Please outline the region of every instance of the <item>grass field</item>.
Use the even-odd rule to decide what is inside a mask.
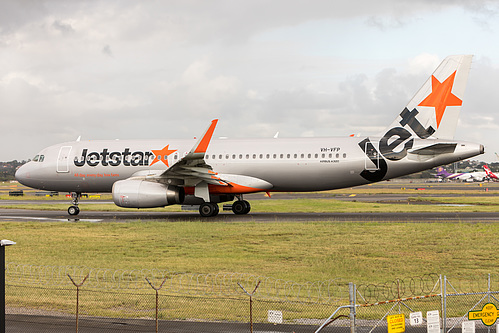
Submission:
[[[0,222],[0,238],[15,240],[18,244],[7,249],[7,261],[37,265],[67,265],[114,269],[164,269],[181,272],[211,273],[222,272],[242,272],[302,282],[339,278],[358,283],[380,283],[399,277],[415,276],[431,273],[454,275],[472,275],[482,273],[495,273],[499,256],[494,246],[499,232],[499,225],[484,223],[393,223],[379,221],[368,223],[316,222],[222,223],[214,219],[207,222],[145,222],[89,223],[55,222],[51,223],[29,222]],[[499,211],[499,198],[492,194],[482,197],[445,197],[446,191],[439,190],[442,196],[436,199],[418,196],[417,190],[406,205],[340,201],[330,199],[252,200],[253,211],[351,212],[360,211],[376,212],[405,211]],[[332,196],[348,193],[391,193],[408,190],[398,185],[381,190],[367,187],[330,192]],[[119,209],[111,204],[83,204],[82,209],[103,210]],[[429,199],[445,203],[472,205],[459,207],[418,204]],[[65,210],[69,204],[53,203],[44,207]],[[474,185],[468,193],[483,193],[483,189]],[[177,206],[166,209],[179,210]],[[13,207],[28,207],[24,204]],[[36,204],[30,208],[40,208]]]
[[[359,283],[379,283],[399,277],[414,276],[430,273],[453,275],[491,273],[496,270],[499,257],[494,247],[499,229],[496,224],[439,223],[435,224],[408,223],[404,224],[376,223],[242,223],[196,222],[163,223],[159,222],[105,223],[100,224],[82,223],[9,223],[0,223],[1,238],[15,240],[18,244],[8,248],[8,261],[39,265],[80,265],[98,268],[123,269],[149,269],[156,268],[184,272],[208,273],[223,272],[242,272],[293,280],[299,282],[340,278]]]

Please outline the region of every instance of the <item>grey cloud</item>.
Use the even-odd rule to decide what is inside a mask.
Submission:
[[[113,57],[113,53],[112,53],[110,45],[106,44],[108,45],[105,45],[102,49],[102,53],[107,56],[112,57]]]
[[[21,0],[17,1],[4,1],[0,2],[0,34],[8,34],[13,32],[27,24],[39,20],[48,14],[43,1],[29,0]]]
[[[408,24],[407,20],[403,20],[399,18],[395,17],[377,16],[371,16],[366,19],[366,24],[373,27],[377,28],[381,30],[395,29],[400,28]]]
[[[443,1],[440,6],[425,0],[339,2],[335,1],[227,1],[89,1],[5,1],[0,3],[0,38],[11,33],[17,43],[4,43],[0,56],[7,65],[0,69],[0,110],[9,110],[2,120],[17,124],[21,116],[23,133],[29,133],[29,140],[19,139],[17,148],[3,147],[0,159],[29,157],[45,146],[81,136],[88,139],[193,137],[203,131],[211,119],[220,117],[216,135],[236,137],[273,136],[277,130],[284,136],[315,135],[343,135],[361,131],[364,135],[388,125],[426,78],[408,74],[400,54],[394,55],[388,47],[373,54],[362,54],[362,40],[349,41],[349,31],[324,31],[316,27],[318,36],[345,35],[344,39],[327,49],[323,47],[329,40],[319,42],[310,50],[300,34],[310,35],[308,23],[341,22],[360,17],[358,29],[366,29],[366,22],[385,31],[387,45],[394,42],[389,33],[394,28],[402,29],[418,15],[450,6],[466,7],[466,2]],[[471,141],[476,135],[475,125],[486,120],[496,122],[494,110],[498,73],[492,63],[474,63],[464,110],[462,126],[470,125],[465,133]],[[259,42],[258,38],[266,33],[276,40],[267,44]],[[470,106],[483,117],[469,118]],[[472,11],[479,17],[484,11],[478,7]],[[296,35],[286,34],[291,29]]]
[[[63,22],[59,20],[55,20],[52,25],[53,28],[59,31],[64,34],[68,34],[76,32],[75,31],[71,25],[71,24]]]

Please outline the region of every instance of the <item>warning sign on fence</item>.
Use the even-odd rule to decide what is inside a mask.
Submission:
[[[405,332],[405,318],[404,314],[397,314],[395,315],[387,316],[388,329],[388,333],[400,333]]]
[[[422,312],[414,312],[410,313],[410,322],[411,326],[417,326],[422,324],[423,322]]]
[[[499,315],[497,307],[492,303],[488,303],[483,306],[482,310],[476,311],[472,311],[468,312],[468,319],[471,320],[481,320],[484,325],[489,326],[493,325],[496,321]]]
[[[440,333],[440,321],[439,312],[438,310],[434,310],[432,311],[427,311],[427,333]]]
[[[268,310],[268,321],[271,323],[278,324],[282,324],[283,320],[283,315],[281,311],[273,310]]]

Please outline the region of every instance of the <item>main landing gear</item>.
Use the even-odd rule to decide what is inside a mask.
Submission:
[[[209,202],[204,202],[206,203],[201,204],[199,208],[199,212],[202,217],[213,217],[219,214],[219,208],[218,204]],[[245,200],[236,200],[232,205],[232,210],[234,214],[239,215],[243,215],[249,213],[251,209],[250,203]]]
[[[232,209],[233,213],[237,215],[241,215],[249,213],[251,209],[250,203],[248,201],[244,200],[236,200],[232,205]]]
[[[79,192],[71,192],[72,204],[73,205],[68,208],[68,214],[74,216],[79,214],[80,210],[78,206],[78,202],[81,196],[81,193]]]
[[[219,214],[219,208],[218,204],[209,202],[204,202],[206,203],[201,204],[199,208],[199,212],[202,217],[213,217]]]

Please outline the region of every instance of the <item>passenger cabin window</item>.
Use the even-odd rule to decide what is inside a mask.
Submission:
[[[346,158],[347,154],[346,156],[346,153],[343,153],[343,158]]]

